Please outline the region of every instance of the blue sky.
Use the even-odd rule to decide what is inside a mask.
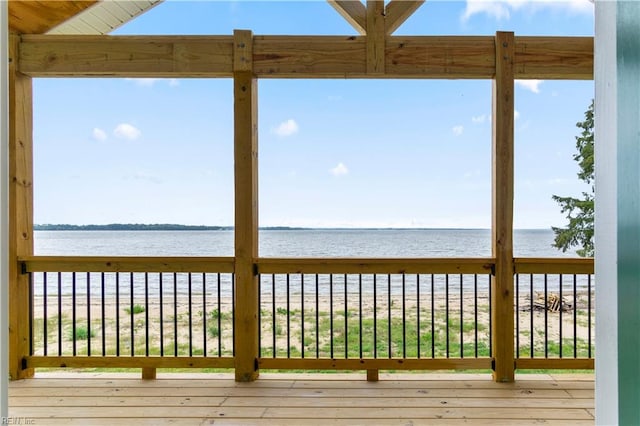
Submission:
[[[491,120],[491,81],[345,80],[259,80],[260,226],[363,227],[444,227],[489,228],[491,223]],[[35,223],[171,223],[233,225],[233,104],[231,79],[37,79],[34,83]],[[516,84],[516,176],[515,227],[520,228],[548,228],[566,223],[551,195],[576,195],[587,188],[576,178],[575,150],[576,122],[581,121],[594,93],[592,81],[527,81]],[[250,29],[255,34],[284,34],[355,35],[355,31],[326,2],[170,1],[157,6],[113,33],[120,35],[153,34],[232,34],[234,29]],[[587,0],[557,1],[510,0],[471,2],[428,1],[394,34],[429,35],[493,35],[498,30],[513,31],[518,35],[593,35],[593,7]]]

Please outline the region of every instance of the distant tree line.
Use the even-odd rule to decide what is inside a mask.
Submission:
[[[101,230],[124,231],[226,231],[233,230],[234,226],[218,226],[196,225],[166,224],[114,224],[98,225],[94,224],[84,225],[62,224],[35,224],[33,230],[42,231],[88,231]],[[281,225],[276,227],[266,227],[260,229],[275,230],[298,230],[304,228],[285,227]]]

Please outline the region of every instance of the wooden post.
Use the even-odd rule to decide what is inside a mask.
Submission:
[[[10,125],[9,140],[9,304],[9,372],[11,380],[33,377],[33,369],[27,369],[23,363],[30,350],[29,316],[30,296],[28,275],[22,273],[18,260],[20,256],[29,256],[33,254],[33,130],[32,79],[18,72],[18,53],[20,37],[12,34],[9,41],[9,121]]]
[[[385,47],[386,42],[385,21],[385,10],[384,1],[378,0],[367,0],[366,23],[367,27],[366,48],[366,68],[368,74],[384,74],[385,70]]]
[[[235,375],[236,381],[246,382],[255,380],[258,376],[258,352],[259,348],[258,333],[258,277],[254,268],[258,252],[258,167],[257,110],[257,81],[253,74],[252,48],[253,38],[251,31],[235,30],[234,35],[234,143],[235,177],[235,320],[234,328],[235,350]]]
[[[493,375],[494,380],[500,382],[510,382],[514,380],[515,367],[514,358],[514,273],[513,250],[513,209],[514,187],[514,59],[515,38],[512,32],[498,32],[495,37],[496,55],[496,74],[493,82],[492,99],[492,226],[492,254],[496,261],[495,272],[492,277],[492,346],[495,365]]]
[[[142,376],[142,380],[155,380],[157,376],[157,369],[152,367],[143,367],[141,372]]]

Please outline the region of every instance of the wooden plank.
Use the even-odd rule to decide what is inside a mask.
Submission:
[[[153,367],[143,367],[142,370],[142,379],[145,380],[155,380],[157,377],[157,369]]]
[[[22,34],[41,34],[53,28],[96,3],[98,0],[64,1],[45,1],[23,0],[11,0],[8,5],[9,17],[9,28],[11,32]]]
[[[385,34],[390,35],[395,31],[423,4],[425,0],[392,0],[386,5],[385,12]]]
[[[361,35],[366,35],[366,9],[363,3],[359,1],[347,0],[327,0],[330,5]]]
[[[366,75],[365,55],[366,37],[324,36],[254,36],[254,58],[253,70],[256,76],[262,78],[327,78],[348,78],[352,76],[362,77]]]
[[[12,380],[33,376],[33,370],[22,366],[22,359],[30,353],[30,327],[30,296],[28,275],[22,273],[17,259],[22,256],[29,256],[33,254],[33,103],[31,78],[20,73],[18,63],[20,40],[18,36],[10,35],[9,46],[9,133],[8,150],[9,196],[8,215],[8,227],[9,301],[9,373]]]
[[[324,388],[316,386],[315,388],[255,387],[235,387],[231,386],[219,387],[202,385],[197,387],[186,387],[170,386],[165,384],[161,387],[135,386],[117,386],[112,388],[96,387],[66,387],[63,392],[59,387],[14,387],[11,394],[14,398],[21,397],[54,397],[62,395],[73,397],[120,396],[125,397],[150,396],[162,396],[169,395],[177,397],[197,396],[224,397],[258,397],[267,396],[283,398],[295,397],[300,398],[363,398],[372,396],[401,398],[422,397],[449,399],[461,399],[472,398],[495,399],[513,398],[514,390],[497,388],[469,389],[430,388],[428,383],[424,383],[421,388],[402,388],[398,386],[391,388],[382,387],[373,389],[369,387],[359,388],[352,387],[346,388]],[[574,390],[554,389],[528,389],[517,394],[519,399],[563,399],[567,397],[567,392],[572,398],[585,399],[594,398],[594,389],[578,389]],[[216,379],[200,379],[209,382]],[[16,404],[22,404],[21,400],[17,400]],[[261,374],[260,382],[264,381]]]
[[[567,419],[592,419],[591,415],[584,409],[566,408],[541,408],[534,410],[524,410],[520,407],[516,408],[493,408],[489,410],[481,408],[458,408],[454,407],[424,408],[413,408],[409,410],[404,408],[388,407],[335,407],[329,410],[324,407],[268,407],[262,417],[267,418],[329,419],[335,417],[350,419],[400,419],[423,418],[436,419],[484,419],[507,418],[515,420],[528,419],[554,419],[558,420]]]
[[[454,369],[486,369],[491,368],[491,359],[487,358],[471,358],[467,359],[453,358],[417,359],[304,359],[264,358],[260,358],[259,361],[260,368],[267,369],[288,369],[329,370],[431,370]]]
[[[119,76],[142,77],[196,77],[200,76],[221,77],[231,77],[232,71],[233,39],[228,36],[211,37],[207,36],[86,36],[46,35],[44,36],[25,36],[21,52],[21,71],[32,76],[35,69],[38,76]]]
[[[514,33],[498,32],[495,38],[496,75],[492,87],[492,244],[492,255],[496,260],[495,273],[491,280],[492,290],[492,339],[493,355],[495,359],[494,380],[501,382],[510,382],[514,380],[514,312],[513,299],[514,295],[513,234],[514,166],[514,75],[513,65],[515,48]]]
[[[258,311],[259,289],[258,276],[254,270],[254,260],[258,255],[258,193],[257,82],[251,70],[253,65],[248,54],[253,38],[250,31],[234,31],[234,53],[236,57],[242,56],[247,59],[239,65],[239,70],[234,72],[234,112],[235,206],[235,286],[234,345],[236,355],[235,376],[237,381],[254,381],[258,376],[259,330]]]
[[[86,418],[102,419],[105,425],[119,424],[119,419],[129,417],[151,419],[170,417],[176,414],[176,410],[180,410],[180,417],[184,419],[200,419],[200,420],[225,417],[247,418],[260,417],[265,409],[261,407],[230,407],[226,408],[220,407],[189,407],[188,409],[162,406],[150,406],[128,407],[125,411],[122,407],[102,406],[93,406],[84,409],[80,408],[72,409],[62,406],[15,407],[11,411],[12,416],[26,418],[47,418],[56,417],[67,418],[76,416],[80,414]],[[40,424],[47,424],[45,421]]]
[[[18,399],[12,398],[13,407],[48,406],[66,407],[70,409],[78,407],[96,407],[101,405],[118,408],[141,407],[151,407],[155,406],[180,408],[189,409],[193,407],[219,407],[228,398],[221,396],[222,397],[200,396],[178,396],[172,395],[140,396],[123,398],[121,395],[101,396],[69,396],[64,393],[56,396],[42,397],[23,397]]]
[[[572,79],[589,80],[593,79],[593,37],[529,37],[516,37],[516,42],[514,68],[515,78],[520,79]]]
[[[234,273],[234,259],[229,257],[146,257],[102,256],[98,257],[88,256],[21,256],[19,260],[23,263],[28,272],[187,272]]]
[[[494,398],[444,398],[422,397],[405,397],[385,396],[377,395],[341,397],[329,397],[319,398],[291,396],[287,398],[265,395],[260,398],[260,403],[270,407],[324,407],[329,408],[358,406],[359,407],[387,407],[411,409],[416,408],[441,408],[445,406],[449,408],[531,408],[544,406],[550,408],[585,409],[594,408],[594,400],[572,399],[546,399]],[[255,398],[239,397],[226,397],[221,406],[229,407],[255,406],[256,402]],[[64,401],[59,404],[64,406]]]
[[[39,367],[54,368],[232,368],[234,365],[234,358],[194,357],[129,357],[75,356],[30,356],[25,359],[29,368]]]
[[[311,273],[336,273],[371,274],[376,273],[385,274],[449,273],[454,274],[490,274],[494,263],[493,258],[454,258],[444,259],[440,258],[406,259],[337,258],[259,258],[256,260],[259,274],[277,274],[288,273],[292,274]]]
[[[552,358],[542,359],[520,358],[516,360],[516,368],[519,369],[584,369],[586,370],[595,368],[595,361],[592,357],[591,359],[585,358],[574,359],[566,358],[561,359],[559,358]]]
[[[231,77],[233,72],[233,38],[228,36],[31,36],[23,36],[20,48],[20,71],[34,77],[77,76],[154,77]],[[351,36],[254,36],[253,69],[256,78],[367,78],[366,58],[367,37]],[[491,79],[495,73],[495,52],[493,37],[479,36],[388,36],[386,40],[384,73],[375,75],[376,78],[452,78]],[[515,60],[518,65],[514,77],[521,79],[552,78],[591,79],[593,75],[593,39],[589,37],[517,37],[515,45],[521,44]]]
[[[447,37],[437,36],[422,37],[418,36],[398,36],[396,37],[387,37],[386,50],[385,76],[400,78],[473,78],[488,79],[493,78],[495,71],[495,50],[493,37],[473,36],[451,36]]]
[[[385,68],[385,50],[386,44],[385,21],[385,6],[383,0],[366,0],[366,23],[367,27],[366,46],[366,69],[368,75],[384,74]]]
[[[514,258],[515,273],[524,274],[594,274],[594,258]]]

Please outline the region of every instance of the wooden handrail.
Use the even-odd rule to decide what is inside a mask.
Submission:
[[[258,258],[256,262],[260,274],[302,273],[347,274],[396,274],[439,273],[462,274],[490,274],[495,263],[494,258],[384,258],[380,259],[366,258]]]
[[[114,256],[30,256],[28,257],[21,257],[17,260],[22,263],[24,272],[196,272],[219,273],[234,273],[234,259],[230,257],[136,257]]]
[[[594,274],[594,258],[514,258],[515,274]]]

